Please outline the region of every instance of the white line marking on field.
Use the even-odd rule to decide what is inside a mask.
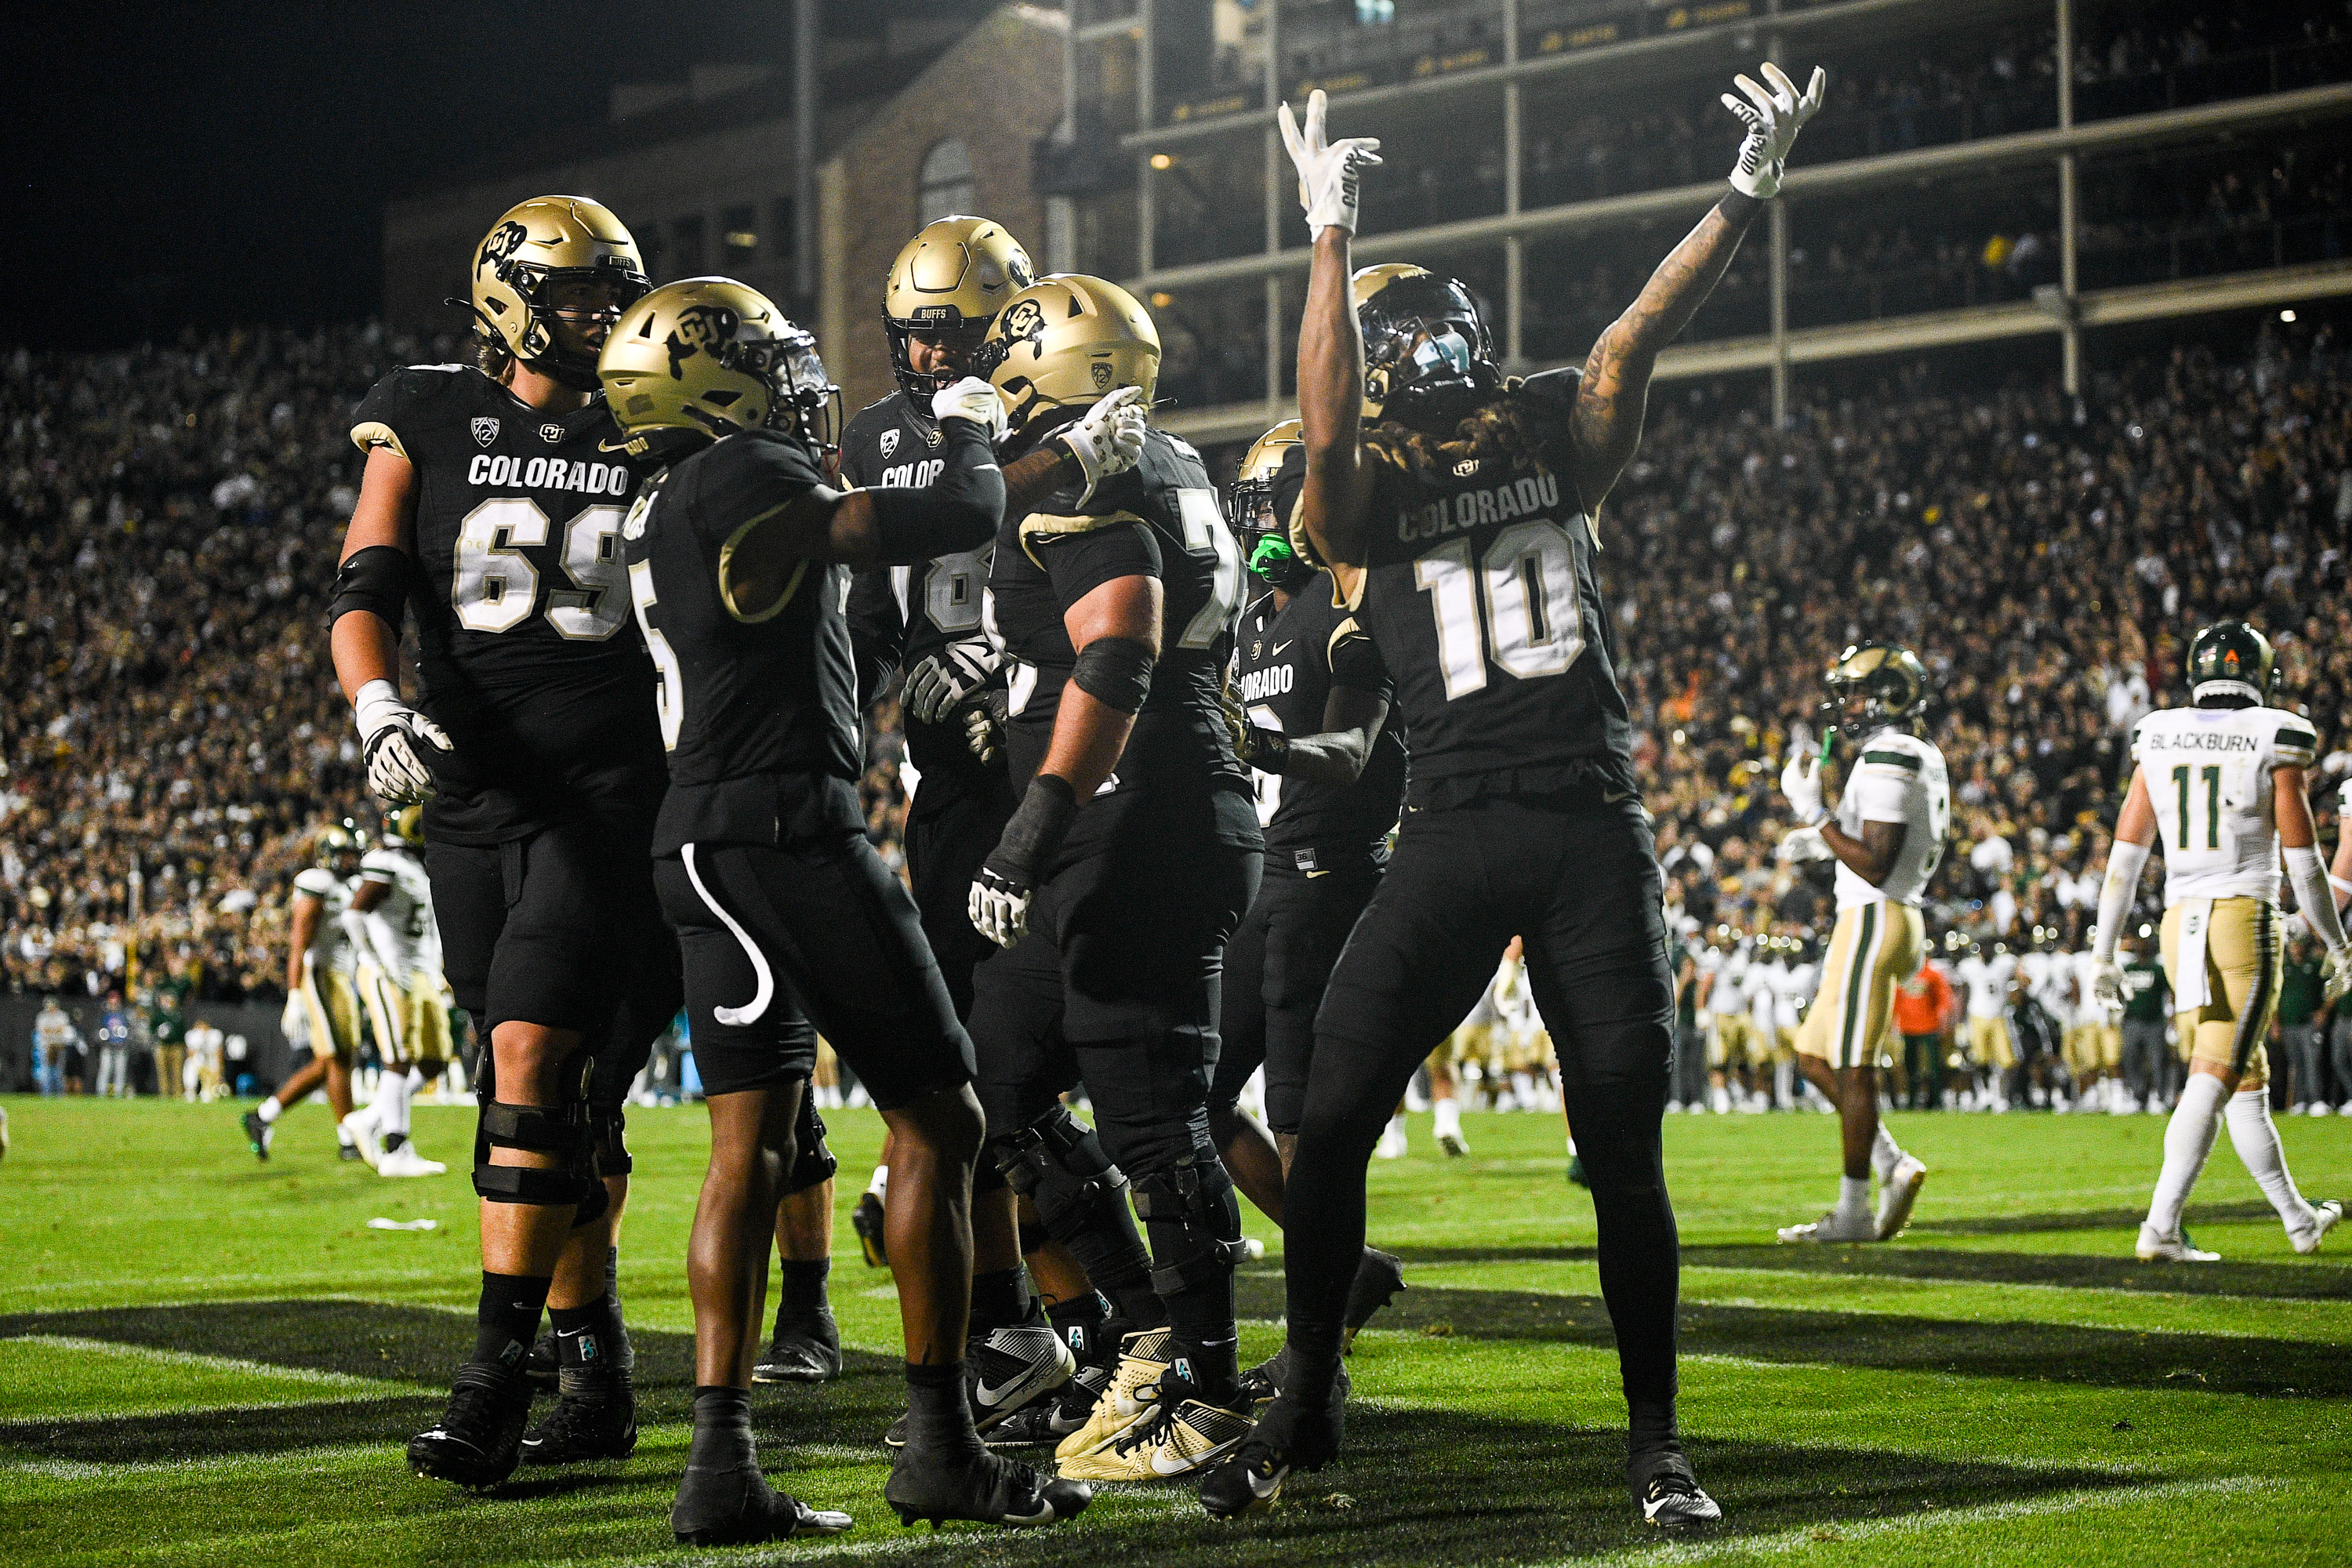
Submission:
[[[39,1345],[82,1353],[98,1353],[141,1361],[153,1365],[200,1368],[344,1390],[380,1390],[388,1386],[385,1381],[329,1371],[73,1336],[37,1334],[15,1337],[0,1342]]]
[[[0,1435],[16,1427],[160,1415],[187,1415],[215,1412],[347,1403],[357,1397],[401,1397],[420,1391],[415,1385],[321,1370],[64,1335],[26,1335],[0,1340],[0,1344],[31,1345],[81,1356],[99,1355],[156,1368],[173,1368],[228,1373],[269,1383],[296,1385],[307,1392],[257,1395],[214,1403],[110,1405],[100,1408],[0,1417]]]

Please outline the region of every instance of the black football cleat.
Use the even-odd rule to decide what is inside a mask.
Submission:
[[[674,1539],[679,1544],[698,1546],[739,1545],[840,1533],[853,1527],[852,1516],[841,1511],[814,1510],[792,1496],[775,1491],[753,1463],[724,1469],[689,1466],[668,1518]]]
[[[1393,1297],[1406,1289],[1400,1258],[1368,1246],[1365,1249],[1351,1284],[1346,1307],[1341,1344],[1343,1354],[1351,1351],[1354,1337]]]
[[[1229,1519],[1270,1509],[1278,1499],[1288,1476],[1295,1470],[1318,1471],[1336,1457],[1344,1435],[1344,1399],[1335,1396],[1324,1408],[1310,1410],[1282,1397],[1266,1406],[1247,1437],[1230,1454],[1209,1468],[1201,1485],[1200,1499],[1205,1510],[1215,1518]]]
[[[561,1368],[553,1331],[550,1329],[541,1333],[527,1353],[520,1369],[522,1375],[536,1392],[552,1394],[559,1390]]]
[[[1571,1156],[1567,1168],[1566,1179],[1570,1184],[1589,1190],[1591,1184],[1580,1154]]]
[[[852,1226],[859,1240],[866,1267],[881,1268],[889,1267],[885,1227],[885,1205],[881,1199],[870,1190],[861,1195],[853,1210]]]
[[[908,1446],[898,1449],[884,1495],[907,1527],[926,1520],[935,1527],[947,1521],[966,1521],[1019,1528],[1042,1527],[1073,1519],[1091,1502],[1092,1488],[1085,1483],[1044,1476],[1030,1466],[980,1449],[946,1454]]]
[[[272,1127],[259,1117],[257,1110],[248,1110],[242,1115],[241,1125],[247,1138],[250,1152],[259,1160],[266,1163],[269,1156],[269,1145],[272,1135]]]
[[[561,1393],[553,1410],[521,1439],[520,1462],[535,1466],[554,1466],[626,1458],[634,1452],[638,1436],[633,1388],[628,1375],[610,1373],[592,1373],[574,1369],[562,1373]]]
[[[796,1324],[778,1323],[769,1349],[751,1372],[752,1384],[803,1383],[824,1383],[840,1375],[844,1365],[836,1321],[827,1307],[812,1321]]]
[[[1647,1476],[1635,1486],[1634,1496],[1647,1524],[1674,1531],[1720,1523],[1724,1516],[1719,1505],[1699,1487],[1686,1458],[1678,1452],[1667,1452],[1647,1462]]]
[[[502,1483],[517,1468],[532,1392],[519,1373],[495,1362],[468,1362],[457,1369],[446,1411],[435,1426],[411,1439],[405,1453],[415,1474],[474,1489],[486,1489]]]

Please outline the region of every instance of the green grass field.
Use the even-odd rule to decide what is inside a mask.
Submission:
[[[485,1500],[408,1475],[400,1446],[439,1409],[437,1390],[467,1346],[478,1254],[465,1176],[394,1184],[337,1161],[323,1110],[290,1112],[267,1167],[246,1153],[231,1108],[12,1100],[14,1151],[0,1168],[0,1563],[226,1564],[774,1562],[878,1556],[945,1563],[1458,1563],[1602,1559],[1980,1563],[2344,1563],[2352,1552],[2340,1491],[2352,1479],[2352,1237],[2314,1259],[2297,1258],[2223,1138],[2189,1217],[2223,1265],[2158,1271],[2131,1261],[2132,1234],[2161,1152],[2158,1118],[1901,1117],[1895,1133],[1932,1167],[1914,1230],[1884,1248],[1780,1248],[1771,1228],[1816,1215],[1834,1194],[1833,1124],[1815,1115],[1675,1119],[1667,1150],[1685,1245],[1682,1419],[1698,1472],[1729,1515],[1716,1536],[1666,1542],[1634,1521],[1622,1482],[1622,1405],[1593,1259],[1591,1205],[1563,1183],[1557,1121],[1538,1115],[1465,1118],[1472,1158],[1440,1160],[1416,1118],[1413,1157],[1373,1167],[1373,1237],[1407,1258],[1412,1288],[1357,1344],[1349,1451],[1337,1467],[1295,1481],[1271,1517],[1219,1526],[1182,1490],[1105,1489],[1077,1525],[1035,1535],[900,1528],[879,1497],[887,1467],[878,1438],[899,1397],[891,1288],[860,1263],[844,1215],[833,1291],[852,1366],[835,1385],[759,1392],[763,1459],[781,1487],[856,1515],[856,1530],[830,1542],[695,1553],[670,1545],[663,1519],[687,1447],[690,1331],[682,1257],[707,1135],[698,1110],[635,1113],[638,1173],[624,1244],[624,1289],[639,1350],[644,1439],[627,1464],[518,1480]],[[2352,1194],[2352,1123],[2288,1120],[2286,1147],[2306,1194]],[[1245,1361],[1278,1345],[1280,1237],[1250,1214],[1270,1253],[1241,1279]],[[879,1124],[855,1110],[832,1118],[845,1177],[867,1168]],[[424,1107],[421,1142],[457,1166],[470,1112]],[[427,1233],[370,1230],[374,1216],[438,1220]]]

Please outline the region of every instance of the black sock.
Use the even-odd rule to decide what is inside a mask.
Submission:
[[[981,1445],[973,1426],[965,1384],[964,1363],[929,1364],[906,1363],[908,1404],[908,1447],[935,1450],[977,1449]]]
[[[1073,1350],[1082,1363],[1096,1359],[1097,1352],[1097,1341],[1110,1316],[1110,1305],[1098,1292],[1090,1290],[1071,1300],[1054,1302],[1045,1309],[1045,1316],[1059,1338]]]
[[[511,1369],[519,1365],[537,1336],[541,1316],[551,1284],[551,1279],[503,1275],[484,1271],[478,1310],[478,1337],[473,1358],[477,1362],[498,1362]]]
[[[749,1389],[722,1385],[697,1385],[693,1400],[694,1424],[688,1467],[719,1470],[757,1467],[756,1449],[751,1429]]]
[[[1016,1263],[1012,1268],[976,1273],[971,1279],[971,1331],[974,1335],[1026,1322],[1030,1319],[1034,1300],[1024,1267]]]
[[[382,1150],[387,1153],[396,1151],[409,1141],[409,1135],[403,1132],[392,1131],[383,1134],[382,1140]]]
[[[1150,1286],[1148,1268],[1139,1281],[1097,1282],[1103,1294],[1108,1298],[1117,1316],[1128,1320],[1137,1330],[1165,1326],[1170,1322],[1165,1304]]]
[[[831,1260],[822,1258],[811,1261],[786,1259],[781,1261],[781,1292],[776,1321],[779,1331],[788,1327],[809,1327],[831,1316],[826,1289]]]
[[[623,1373],[609,1329],[613,1321],[609,1298],[601,1297],[594,1301],[576,1308],[549,1308],[549,1316],[555,1336],[560,1376],[579,1373],[600,1379]]]
[[[1201,1397],[1211,1403],[1222,1403],[1233,1394],[1238,1380],[1237,1338],[1196,1341],[1184,1338],[1180,1332],[1171,1332],[1169,1352],[1180,1375],[1187,1376],[1199,1391]]]
[[[602,1331],[605,1342],[604,1347],[612,1364],[625,1373],[633,1373],[635,1364],[634,1347],[626,1330],[617,1287],[617,1247],[616,1244],[608,1247],[604,1269],[606,1289],[604,1300],[605,1316]]]

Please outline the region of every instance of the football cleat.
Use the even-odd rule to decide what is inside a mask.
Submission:
[[[967,1340],[965,1385],[975,1430],[985,1436],[1012,1415],[1066,1385],[1077,1369],[1075,1355],[1040,1314],[1029,1322],[975,1335]],[[885,1445],[898,1449],[906,1444],[910,1418],[903,1413],[886,1432]]]
[[[354,1110],[341,1120],[339,1126],[345,1151],[356,1150],[357,1156],[373,1169],[378,1168],[384,1152],[382,1138],[373,1118],[373,1107],[370,1106]],[[347,1159],[352,1156],[347,1152],[341,1156]]]
[[[907,1526],[926,1519],[935,1527],[944,1521],[961,1520],[1020,1528],[1050,1525],[1074,1518],[1092,1501],[1092,1489],[1085,1484],[1044,1476],[1032,1467],[982,1450],[947,1454],[903,1447],[895,1459],[884,1495]]]
[[[1119,1358],[1110,1381],[1097,1401],[1084,1426],[1056,1445],[1055,1459],[1071,1460],[1108,1446],[1150,1413],[1151,1392],[1171,1367],[1169,1355],[1170,1330],[1162,1326],[1129,1334],[1122,1341]]]
[[[1378,1311],[1406,1288],[1399,1258],[1367,1246],[1351,1283],[1345,1311],[1341,1346],[1343,1354],[1351,1351],[1354,1337]]]
[[[983,1440],[990,1448],[1057,1444],[1084,1427],[1096,1404],[1114,1375],[1111,1365],[1082,1363],[1070,1380],[1049,1395],[1034,1400],[993,1425]]]
[[[2343,1218],[2343,1205],[2336,1200],[2325,1200],[2310,1205],[2314,1224],[2306,1230],[2293,1230],[2289,1232],[2291,1243],[2297,1253],[2306,1255],[2317,1250],[2326,1236]]]
[[[1202,1468],[1238,1447],[1252,1430],[1255,1399],[1238,1389],[1227,1403],[1198,1398],[1199,1390],[1188,1380],[1171,1371],[1159,1383],[1152,1412],[1101,1449],[1060,1462],[1059,1474],[1069,1479],[1139,1482],[1173,1479]]]
[[[563,1386],[553,1410],[520,1439],[520,1462],[535,1466],[552,1466],[628,1458],[636,1446],[637,1431],[633,1387],[625,1374],[588,1375],[575,1369],[562,1376]]]
[[[241,1125],[247,1140],[250,1152],[260,1161],[268,1162],[274,1128],[261,1120],[257,1110],[247,1110],[242,1115]]]
[[[1874,1242],[1880,1238],[1876,1223],[1868,1217],[1842,1222],[1833,1209],[1825,1213],[1821,1220],[1780,1228],[1777,1233],[1780,1241],[1785,1244],[1836,1244]]]
[[[404,1142],[395,1148],[383,1150],[373,1163],[379,1176],[388,1178],[405,1178],[436,1176],[446,1173],[446,1163],[423,1158],[412,1142]]]
[[[1875,1229],[1877,1241],[1892,1240],[1906,1227],[1927,1173],[1925,1163],[1913,1155],[1905,1152],[1882,1184]]]
[[[1386,1161],[1405,1157],[1410,1152],[1406,1133],[1401,1126],[1392,1123],[1382,1132],[1375,1150],[1376,1156]]]
[[[1445,1155],[1456,1158],[1466,1156],[1469,1152],[1465,1139],[1457,1128],[1452,1128],[1435,1133],[1435,1142]]]
[[[2200,1263],[2219,1261],[2221,1254],[2196,1248],[2184,1226],[2168,1237],[2144,1222],[2140,1228],[2136,1247],[2136,1257],[2141,1262],[2185,1262]]]
[[[853,1527],[852,1517],[842,1511],[814,1510],[793,1497],[774,1491],[754,1464],[725,1469],[688,1467],[668,1518],[676,1542],[695,1546],[750,1544],[800,1537],[838,1534]]]
[[[1282,1398],[1268,1405],[1246,1436],[1219,1462],[1207,1467],[1199,1495],[1204,1510],[1214,1518],[1228,1519],[1270,1509],[1279,1497],[1286,1479],[1293,1470],[1318,1471],[1336,1457],[1344,1434],[1344,1401],[1336,1395],[1323,1410],[1308,1410]]]
[[[1723,1517],[1720,1506],[1699,1487],[1685,1458],[1676,1452],[1660,1457],[1646,1482],[1636,1489],[1636,1500],[1643,1511],[1644,1522],[1664,1529],[1677,1529],[1719,1523]]]
[[[852,1213],[852,1226],[858,1237],[866,1264],[870,1268],[887,1268],[888,1262],[885,1226],[885,1206],[881,1198],[869,1190],[860,1196]]]
[[[560,1363],[553,1330],[550,1328],[541,1333],[524,1358],[520,1369],[521,1376],[536,1392],[553,1393],[558,1390],[560,1380]]]
[[[790,1325],[780,1321],[765,1356],[752,1368],[751,1380],[754,1384],[785,1383],[824,1383],[840,1375],[844,1366],[837,1323],[828,1306],[813,1321]]]
[[[517,1466],[531,1399],[531,1389],[520,1374],[495,1362],[467,1362],[457,1370],[445,1413],[434,1426],[410,1440],[405,1453],[411,1468],[419,1477],[445,1480],[473,1489],[488,1489],[505,1480]]]

